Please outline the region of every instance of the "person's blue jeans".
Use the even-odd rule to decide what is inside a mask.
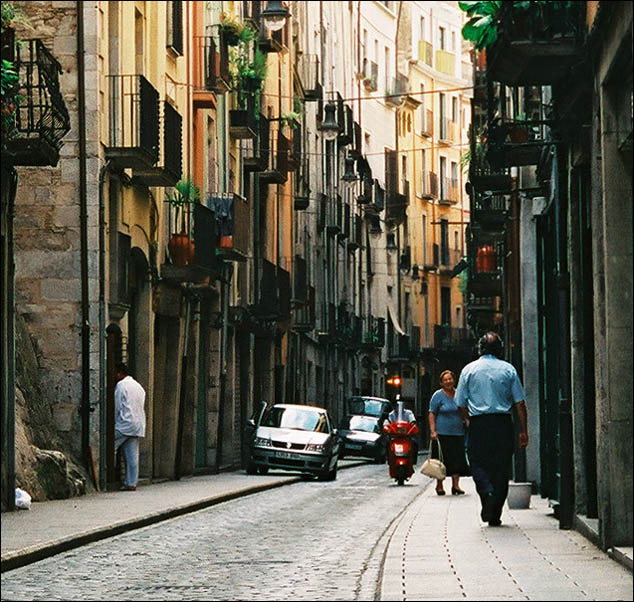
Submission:
[[[122,435],[116,431],[115,436],[115,454],[121,448],[126,467],[124,484],[125,486],[136,487],[138,481],[139,465],[139,447],[140,437]]]
[[[508,485],[511,474],[511,463],[514,450],[514,430],[511,416],[503,414],[489,414],[485,415],[472,416],[470,420],[468,442],[468,455],[473,479],[478,493],[481,499],[490,494],[494,496],[493,511],[493,519],[499,519],[508,493]]]

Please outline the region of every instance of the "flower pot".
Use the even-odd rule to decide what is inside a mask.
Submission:
[[[168,248],[173,264],[177,266],[186,266],[194,263],[195,255],[195,246],[193,242],[186,233],[181,233],[177,234],[173,234],[168,244]]]
[[[509,509],[527,509],[530,505],[530,499],[532,491],[532,483],[528,482],[519,482],[521,483],[511,482],[509,484],[509,488],[507,502]]]

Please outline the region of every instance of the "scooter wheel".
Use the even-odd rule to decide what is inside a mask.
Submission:
[[[403,486],[405,481],[405,479],[401,477],[400,476],[397,480],[398,487],[399,486]]]

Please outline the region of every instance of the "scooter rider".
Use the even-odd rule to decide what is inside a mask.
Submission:
[[[386,423],[401,422],[412,423],[416,423],[416,418],[413,412],[405,407],[404,403],[400,398],[400,394],[397,394],[396,399],[396,406],[389,414],[385,422]],[[412,446],[413,464],[416,464],[418,453],[418,441],[412,437]]]

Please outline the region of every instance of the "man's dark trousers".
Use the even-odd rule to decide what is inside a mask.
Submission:
[[[499,520],[508,492],[508,485],[511,474],[511,462],[514,449],[514,428],[511,416],[506,414],[484,414],[470,417],[470,423],[468,431],[468,453],[472,474],[478,493],[482,501],[489,494],[493,494],[493,498],[491,520]]]

